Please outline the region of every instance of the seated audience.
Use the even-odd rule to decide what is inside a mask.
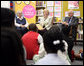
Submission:
[[[75,58],[78,59],[83,59],[83,49],[81,49],[78,54],[74,54]]]
[[[22,40],[23,43],[26,50],[27,55],[27,59],[30,60],[32,60],[34,55],[37,54],[38,54],[39,50],[39,45],[43,44],[43,40],[42,36],[38,33],[37,32],[38,30],[35,24],[34,25],[33,23],[29,25],[29,32],[27,32],[27,33],[23,35]]]
[[[5,64],[10,65],[14,64],[12,65],[25,65],[26,63],[25,62],[24,55],[24,51],[22,43],[19,36],[18,35],[15,29],[14,28],[14,22],[15,14],[12,10],[5,8],[1,8],[1,37],[0,50],[1,54],[0,55],[0,64]]]
[[[63,52],[65,51],[64,47],[65,49],[65,40],[63,40],[62,33],[61,33],[59,28],[57,27],[52,27],[51,29],[44,33],[43,37],[44,41],[44,47],[47,53],[47,55],[45,55],[45,57],[39,60],[35,65],[69,65],[65,60],[61,58],[57,55],[59,49],[60,50]]]

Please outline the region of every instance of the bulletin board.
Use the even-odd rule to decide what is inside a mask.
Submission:
[[[28,2],[25,3],[24,1],[17,1],[19,2],[15,1],[14,0],[15,6],[14,10],[15,8],[15,13],[17,13],[17,11],[22,11],[25,6],[29,5],[34,7],[36,11],[36,1],[29,1],[29,4],[27,4]],[[25,17],[28,23],[31,24],[32,23],[36,23],[36,15],[35,13],[34,17],[30,18]]]
[[[79,1],[79,9],[73,9],[73,11],[80,11],[80,16],[78,17],[83,17],[83,1]],[[63,1],[63,17],[65,17],[65,12],[71,10],[69,9],[68,8],[68,1]]]

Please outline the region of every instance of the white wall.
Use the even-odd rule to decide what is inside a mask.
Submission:
[[[10,1],[1,1],[1,7],[8,8],[10,8]]]

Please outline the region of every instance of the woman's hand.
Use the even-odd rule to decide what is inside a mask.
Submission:
[[[21,25],[22,28],[26,26],[22,25]]]

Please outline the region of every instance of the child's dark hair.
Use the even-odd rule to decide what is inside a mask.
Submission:
[[[33,31],[37,32],[38,28],[37,28],[36,24],[32,23],[29,25],[29,30],[32,31]]]
[[[43,37],[44,41],[44,45],[45,49],[47,52],[48,53],[57,53],[58,50],[61,50],[63,53],[65,51],[64,46],[65,48],[63,41],[62,43],[63,39],[62,34],[58,26],[55,26],[51,27],[51,29],[44,33]],[[61,42],[55,45],[54,42],[56,41],[60,41]]]

